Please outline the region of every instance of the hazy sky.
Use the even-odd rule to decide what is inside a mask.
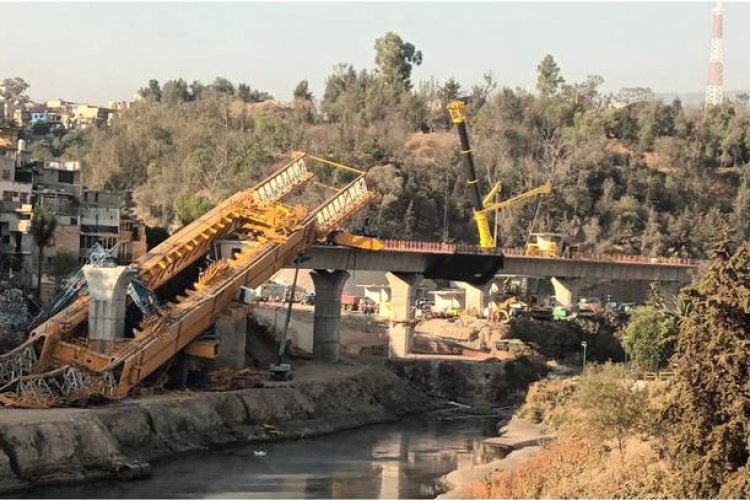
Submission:
[[[209,81],[219,75],[271,92],[276,97],[287,101],[299,79],[308,79],[317,98],[321,97],[325,79],[337,62],[351,62],[357,69],[374,67],[374,40],[387,31],[395,31],[423,51],[423,65],[415,70],[413,80],[455,77],[466,87],[481,80],[483,72],[492,71],[502,85],[529,87],[534,84],[536,63],[548,52],[555,56],[567,80],[580,80],[593,73],[603,75],[607,91],[627,86],[648,86],[663,92],[702,91],[705,85],[712,3],[295,3],[0,3],[1,34],[0,77],[23,76],[31,85],[30,94],[35,100],[59,97],[80,101],[101,102],[128,98],[151,77],[162,81],[179,77]],[[729,89],[750,89],[750,69],[745,52],[750,45],[750,3],[725,3],[725,86]]]

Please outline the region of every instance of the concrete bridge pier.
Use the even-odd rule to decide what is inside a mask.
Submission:
[[[558,303],[565,307],[571,307],[577,304],[580,292],[583,286],[582,280],[576,279],[568,279],[562,280],[552,276],[551,281],[555,294],[555,298]]]
[[[413,328],[414,312],[413,307],[417,285],[421,282],[423,275],[419,273],[400,273],[386,272],[386,278],[390,286],[391,300],[391,317],[389,333],[389,358],[404,358],[410,353],[413,341]]]
[[[489,296],[492,283],[491,282],[482,286],[477,286],[466,283],[462,283],[461,286],[465,291],[465,309],[468,311],[473,310],[481,315],[488,303]]]
[[[137,276],[136,270],[128,266],[104,267],[85,265],[83,269],[91,299],[89,307],[88,332],[89,345],[94,350],[108,354],[114,349],[115,340],[124,336],[128,284]]]
[[[240,369],[245,367],[247,327],[248,305],[236,302],[232,302],[220,315],[215,324],[215,329],[219,339],[219,347],[215,365],[217,369],[231,368],[232,369]]]
[[[337,362],[339,358],[340,336],[341,296],[344,285],[350,274],[344,270],[333,270],[315,269],[310,274],[315,287],[314,317],[313,328],[313,356],[316,361]]]

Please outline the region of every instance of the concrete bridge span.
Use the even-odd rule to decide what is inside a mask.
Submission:
[[[600,279],[647,282],[660,280],[676,288],[691,281],[696,272],[705,262],[682,259],[654,259],[637,256],[583,255],[576,259],[533,257],[525,256],[519,249],[482,249],[476,246],[426,242],[386,241],[384,250],[374,252],[332,245],[317,245],[308,250],[299,268],[313,270],[315,274],[316,299],[325,294],[321,309],[316,305],[314,316],[314,345],[332,345],[338,341],[338,328],[322,328],[323,323],[330,324],[334,310],[341,310],[341,288],[349,275],[346,271],[384,271],[391,290],[392,311],[391,318],[391,343],[390,352],[393,357],[404,357],[409,351],[413,327],[411,305],[415,288],[422,279],[439,279],[466,282],[467,307],[483,309],[487,300],[489,284],[500,271],[504,275],[533,276],[551,278],[556,288],[563,290],[568,302],[574,302],[582,281]],[[219,241],[216,248],[219,258],[225,258],[243,243],[234,241]],[[334,362],[338,357],[337,349],[330,348],[320,358]]]

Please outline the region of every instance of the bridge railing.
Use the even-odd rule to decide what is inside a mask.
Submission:
[[[531,256],[525,255],[524,248],[504,248],[503,252],[506,256],[545,259],[570,260],[602,262],[608,262],[640,264],[666,265],[692,267],[696,267],[706,262],[705,260],[673,257],[653,257],[638,255],[610,254],[596,254],[586,253],[578,254],[574,257],[558,256],[547,256],[539,255]]]
[[[479,254],[502,255],[502,249],[486,249],[475,245],[459,244],[436,242],[397,240],[384,240],[384,249],[394,251],[402,251],[420,253],[432,253],[445,254],[460,253]]]
[[[644,264],[689,267],[698,267],[707,261],[695,259],[662,257],[652,257],[635,255],[597,254],[579,254],[574,257],[554,256],[526,256],[523,248],[486,249],[475,245],[435,242],[395,240],[384,240],[384,250],[423,253],[437,253],[444,254],[459,253],[480,255],[485,254],[497,255],[502,254],[506,256],[522,258],[596,262],[609,262],[627,264]]]

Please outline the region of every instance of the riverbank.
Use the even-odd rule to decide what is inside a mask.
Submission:
[[[540,452],[544,443],[555,438],[554,434],[545,424],[535,424],[514,416],[509,422],[500,429],[500,436],[484,439],[484,446],[501,448],[507,454],[503,457],[485,464],[475,465],[468,468],[460,468],[444,476],[441,482],[443,487],[447,492],[436,497],[440,499],[484,498],[487,492],[483,486],[486,480],[492,473],[510,471],[533,457]]]
[[[4,409],[0,414],[0,492],[12,492],[42,484],[63,484],[112,477],[136,477],[149,474],[149,462],[186,452],[205,450],[233,443],[264,442],[320,435],[370,424],[394,421],[407,414],[425,412],[435,408],[435,403],[382,366],[350,365],[345,364],[329,365],[307,362],[296,365],[295,381],[287,387],[245,389],[225,392],[182,392],[136,398],[92,408],[62,408],[43,410]]]

